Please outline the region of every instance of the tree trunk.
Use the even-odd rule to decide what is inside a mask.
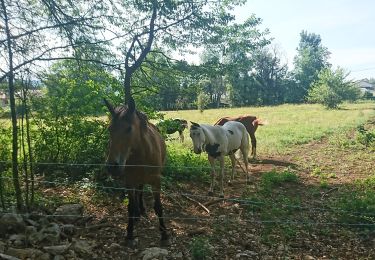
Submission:
[[[22,208],[23,204],[22,194],[19,181],[18,168],[18,142],[17,135],[18,137],[17,124],[17,120],[15,100],[14,76],[13,67],[13,57],[11,37],[9,26],[9,22],[6,8],[4,0],[1,0],[2,9],[3,13],[6,36],[8,56],[9,68],[8,78],[9,94],[11,114],[12,124],[12,170],[13,182],[15,190],[16,195],[17,207],[19,210]]]

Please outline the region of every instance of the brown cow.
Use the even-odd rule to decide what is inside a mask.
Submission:
[[[234,117],[224,117],[219,119],[214,125],[224,125],[226,122],[231,121],[237,121],[242,123],[246,128],[250,136],[252,145],[252,150],[251,154],[255,160],[256,156],[256,140],[255,133],[259,125],[263,125],[264,124],[261,120],[254,116],[246,115],[242,115],[244,116]]]

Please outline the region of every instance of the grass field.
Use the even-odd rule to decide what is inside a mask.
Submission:
[[[258,142],[258,154],[268,154],[283,153],[296,144],[302,144],[310,141],[319,139],[326,135],[334,132],[340,129],[343,130],[352,128],[367,121],[370,118],[375,115],[375,102],[368,103],[346,104],[339,110],[329,110],[325,109],[320,105],[305,104],[301,105],[283,105],[279,106],[235,108],[229,109],[216,109],[206,110],[202,113],[196,110],[174,111],[170,111],[164,112],[166,118],[181,118],[199,123],[206,123],[213,124],[219,118],[225,116],[236,116],[245,114],[254,115],[268,123],[258,128],[256,135]],[[185,131],[185,140],[190,140],[188,131]]]

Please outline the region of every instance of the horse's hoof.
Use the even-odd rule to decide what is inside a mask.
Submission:
[[[160,240],[160,246],[163,247],[168,247],[172,244],[171,243],[169,238],[165,239]]]
[[[213,196],[213,192],[211,191],[209,191],[208,194],[208,196]]]
[[[132,249],[136,248],[138,244],[138,240],[136,239],[127,239],[126,241],[126,245],[127,247]]]

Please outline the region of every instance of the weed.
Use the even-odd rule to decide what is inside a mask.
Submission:
[[[298,177],[296,174],[289,171],[285,171],[280,173],[274,170],[273,170],[262,175],[261,181],[260,185],[264,193],[265,192],[270,192],[273,187],[279,186],[283,183],[288,182],[292,182],[294,183],[298,181]]]
[[[197,260],[202,260],[206,259],[212,255],[212,253],[209,242],[208,238],[201,236],[196,236],[198,237],[194,237],[190,243],[190,248],[192,259]]]

